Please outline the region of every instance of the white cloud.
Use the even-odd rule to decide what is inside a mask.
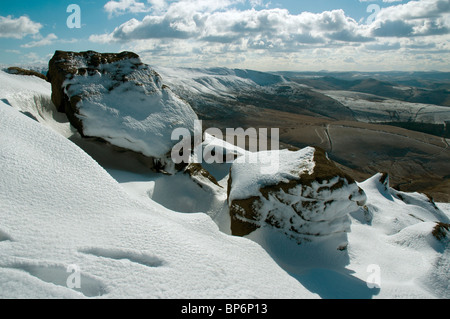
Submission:
[[[39,23],[33,22],[30,18],[26,16],[22,16],[16,19],[11,16],[5,16],[7,17],[0,16],[0,38],[10,38],[21,39],[28,35],[35,35],[39,33],[39,31],[43,26]]]
[[[23,48],[31,48],[44,46],[52,44],[54,40],[58,39],[58,37],[54,34],[52,33],[46,36],[46,37],[36,41],[33,41],[23,45],[20,46]]]
[[[155,12],[161,12],[167,9],[168,5],[166,1],[164,0],[149,0],[147,1],[150,6],[150,9]]]
[[[114,16],[115,15],[121,15],[127,13],[135,13],[148,12],[149,10],[145,4],[140,2],[138,2],[135,0],[124,0],[114,1],[112,0],[107,2],[104,6],[105,11],[108,12],[110,17]]]
[[[422,0],[420,1],[411,1],[407,3],[381,9],[374,23],[375,27],[372,33],[376,36],[383,37],[405,37],[424,36],[443,35],[450,34],[450,1],[446,0]]]
[[[388,7],[381,10],[378,16],[379,19],[386,20],[409,20],[429,18],[436,18],[450,12],[450,1],[446,0],[421,0],[417,1],[410,1],[406,3]]]
[[[31,52],[21,56],[21,60],[23,64],[30,65],[39,64],[43,65],[48,64],[49,59],[46,57],[41,56],[34,52]]]
[[[204,1],[200,0],[186,1],[181,2],[191,5],[181,7],[180,2],[170,5],[165,13],[160,15],[148,15],[140,21],[132,19],[116,28],[112,33],[105,35],[93,35],[90,40],[96,42],[141,40],[148,39],[193,39],[206,42],[232,43],[246,39],[251,43],[257,42],[261,43],[270,42],[272,46],[277,42],[283,45],[291,45],[319,43],[334,41],[357,42],[364,42],[370,40],[367,36],[369,32],[369,27],[359,24],[353,19],[346,16],[343,10],[326,11],[321,13],[314,13],[304,12],[298,15],[292,15],[286,9],[238,10],[229,7],[236,2],[230,1]]]
[[[18,50],[12,49],[4,49],[6,50],[2,50],[7,53],[17,54],[21,54],[22,53]]]
[[[435,43],[449,43],[450,15],[450,5],[448,0],[427,0],[403,2],[384,0],[392,4],[382,9],[374,23],[370,25],[357,21],[350,17],[342,10],[325,11],[320,13],[303,12],[298,14],[291,14],[288,10],[278,8],[268,9],[262,1],[242,0],[183,0],[175,2],[162,0],[148,0],[148,15],[142,19],[132,19],[115,28],[112,32],[105,34],[91,35],[90,40],[97,43],[111,43],[122,44],[124,50],[132,50],[144,57],[148,56],[152,63],[186,64],[190,66],[221,65],[253,67],[260,69],[275,65],[280,69],[288,69],[294,65],[313,65],[324,68],[335,69],[339,66],[356,66],[369,69],[380,67],[384,63],[405,69],[408,63],[412,63],[415,52],[429,50],[431,57],[443,52],[448,57],[448,47],[439,46]],[[248,9],[236,5],[245,3]],[[387,61],[381,62],[380,56]]]

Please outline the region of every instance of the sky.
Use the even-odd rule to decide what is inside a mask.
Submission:
[[[0,2],[0,65],[15,65],[46,64],[56,50],[112,52],[131,51],[138,53],[146,64],[159,66],[244,68],[265,71],[418,71],[450,71],[450,0],[208,0],[71,0],[53,1],[47,0],[5,1]]]

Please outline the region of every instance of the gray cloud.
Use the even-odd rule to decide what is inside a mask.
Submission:
[[[249,56],[253,54],[265,54],[272,57],[287,57],[291,55],[294,61],[297,54],[316,54],[315,49],[321,50],[338,61],[342,60],[342,56],[352,57],[359,63],[359,54],[366,53],[371,60],[374,51],[391,53],[401,49],[413,49],[414,43],[424,43],[431,48],[434,42],[441,41],[449,34],[450,24],[450,5],[448,0],[423,0],[404,3],[389,1],[392,5],[381,10],[376,20],[370,25],[359,22],[350,17],[342,10],[334,10],[318,13],[304,12],[292,15],[287,9],[254,8],[247,10],[236,9],[236,4],[245,0],[222,0],[218,1],[196,0],[183,0],[175,2],[160,0],[150,0],[159,3],[158,10],[152,10],[143,20],[132,19],[114,29],[111,33],[91,36],[90,41],[102,43],[121,43],[126,47],[131,42],[134,50],[163,56],[167,55],[181,57],[191,62],[192,55],[199,59],[218,59],[220,55],[224,59],[242,59],[238,54]],[[421,41],[426,38],[430,41]]]
[[[366,44],[365,47],[367,50],[376,51],[385,51],[398,50],[402,47],[400,43],[396,42],[397,43],[382,43]]]
[[[374,23],[377,27],[372,32],[374,36],[383,37],[405,37],[428,36],[450,34],[450,1],[446,0],[423,0],[421,1],[411,1],[407,3],[389,7],[381,10]]]
[[[389,20],[385,21],[379,22],[379,27],[373,30],[373,36],[378,37],[408,37],[413,35],[414,30],[413,26],[404,21],[398,20]]]

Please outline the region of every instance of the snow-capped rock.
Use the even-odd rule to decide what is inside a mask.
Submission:
[[[233,234],[244,236],[259,228],[268,226],[276,228],[300,243],[307,241],[312,241],[336,235],[340,238],[337,248],[346,248],[346,239],[341,235],[350,231],[350,223],[349,214],[365,204],[366,196],[352,178],[340,171],[334,163],[328,159],[324,150],[309,147],[295,152],[287,150],[256,153],[251,156],[259,156],[258,163],[254,164],[251,158],[245,163],[234,163],[231,169],[228,188],[228,198],[231,220],[231,229]],[[267,161],[267,156],[277,161],[278,170],[273,174],[264,174],[261,169]]]
[[[182,100],[171,91],[162,81],[161,77],[147,65],[143,64],[138,55],[130,52],[123,52],[119,54],[98,53],[92,51],[76,53],[72,52],[57,51],[49,63],[48,77],[52,84],[52,100],[59,110],[66,113],[72,125],[79,131],[82,136],[97,137],[107,141],[114,145],[144,154],[149,157],[158,158],[164,157],[177,142],[171,140],[171,134],[174,129],[181,127],[192,130],[197,116],[188,103]]]
[[[202,188],[205,187],[209,188],[213,187],[217,187],[221,188],[214,176],[205,169],[203,168],[201,164],[197,163],[189,163],[184,170],[184,173],[188,175],[197,185]]]

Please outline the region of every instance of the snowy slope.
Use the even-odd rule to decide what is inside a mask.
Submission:
[[[261,228],[245,238],[229,237],[229,217],[227,213],[226,185],[230,164],[205,164],[224,188],[202,189],[183,173],[172,176],[157,174],[141,174],[101,167],[82,150],[67,140],[74,132],[64,117],[54,113],[54,106],[49,102],[50,88],[48,83],[31,77],[15,76],[0,72],[0,250],[0,298],[79,298],[100,296],[104,298],[414,298],[450,298],[449,275],[450,260],[449,237],[439,242],[432,234],[437,221],[449,223],[450,204],[437,204],[438,210],[422,195],[397,192],[380,182],[380,174],[359,185],[367,195],[366,207],[351,213],[351,231],[348,235],[348,250],[340,251],[324,242],[300,246],[272,228]],[[81,289],[75,290],[67,288],[68,266],[75,264],[80,268]],[[209,136],[203,145],[223,145],[227,152],[243,154],[244,151],[222,143]],[[379,285],[369,288],[368,283],[379,274]]]
[[[381,274],[381,286],[380,297],[429,297],[450,298],[449,275],[448,271],[450,263],[449,234],[446,239],[439,241],[431,234],[437,222],[449,223],[449,215],[434,207],[420,194],[405,194],[384,186],[379,181],[381,175],[377,175],[360,184],[368,196],[367,211],[354,214],[355,219],[349,239],[352,251],[351,258],[356,272],[369,263],[380,265]]]
[[[299,102],[303,99],[314,106],[307,110],[331,117],[342,116],[345,112],[349,112],[354,120],[368,123],[391,122],[415,122],[433,124],[443,124],[450,121],[450,109],[447,107],[429,104],[411,103],[353,91],[321,90],[291,81],[289,78],[274,74],[242,70],[233,70],[224,68],[198,69],[155,67],[169,85],[183,97],[188,99],[202,111],[206,110],[205,114],[213,113],[218,106],[220,101],[228,103],[228,107],[232,108],[240,96],[253,95],[254,103],[260,100],[262,95],[269,95],[274,105],[264,105],[269,108],[273,107],[283,110],[287,100],[276,100],[281,96],[285,96],[289,99],[300,99],[295,108],[289,108],[288,111],[295,113],[301,111],[302,107],[307,107]],[[342,107],[337,112],[332,109],[330,102],[321,99],[315,99],[310,95],[303,94],[310,90],[339,102]],[[209,103],[204,102],[205,98]],[[328,107],[323,107],[324,103]]]
[[[204,214],[187,215],[175,213],[150,202],[144,203],[131,199],[119,184],[79,148],[64,138],[23,115],[0,101],[0,164],[2,168],[0,200],[0,298],[78,298],[82,297],[131,298],[300,298],[315,296],[280,269],[261,247],[244,238],[236,238],[220,233],[216,225]],[[79,267],[81,278],[81,290],[68,289],[66,283],[71,273],[67,266],[74,264]]]
[[[412,103],[400,101],[392,99],[383,98],[373,95],[364,93],[345,91],[322,91],[318,90],[322,93],[338,101],[351,109],[354,114],[356,120],[363,122],[373,123],[382,122],[414,122],[434,124],[442,124],[450,121],[450,109],[447,107],[428,104]]]
[[[233,93],[237,90],[249,90],[256,87],[267,87],[286,82],[286,80],[281,76],[268,73],[246,70],[222,68],[199,69],[187,68],[172,68],[155,66],[154,68],[160,73],[168,84],[175,87],[180,88],[187,94],[207,94],[214,95],[218,97],[223,96],[233,97]]]
[[[32,76],[12,75],[0,70],[0,100],[5,103],[12,106],[26,115],[42,123],[65,136],[70,137],[74,130],[71,129],[66,116],[57,112],[55,107],[51,101],[51,84],[39,78]]]
[[[299,245],[274,227],[263,227],[246,237],[258,243],[267,250],[277,263],[311,292],[325,298],[450,298],[448,267],[450,263],[449,240],[438,241],[432,234],[437,222],[449,223],[450,209],[449,204],[436,204],[441,209],[436,209],[425,195],[398,192],[380,182],[381,173],[364,182],[357,185],[364,190],[367,197],[367,203],[365,207],[350,213],[351,225],[351,232],[347,234],[348,246],[344,251],[336,251],[336,243],[332,240]],[[144,202],[152,198],[165,206],[171,207],[175,210],[191,213],[197,210],[209,215],[218,225],[223,232],[229,233],[230,220],[226,207],[226,181],[224,177],[219,183],[225,186],[223,190],[214,194],[192,184],[187,176],[180,174],[175,176],[145,177],[115,171],[110,173],[119,180],[129,193],[134,195]],[[379,279],[374,286],[368,286],[378,273]],[[210,136],[207,143],[213,143]],[[216,170],[220,177],[223,172]],[[175,194],[174,199],[168,194]]]
[[[331,242],[316,243],[299,246],[294,244],[279,233],[270,228],[262,228],[247,236],[262,245],[280,265],[309,290],[318,294],[322,298],[379,298],[383,299],[400,298],[450,298],[450,292],[448,271],[450,263],[449,231],[445,240],[439,241],[431,234],[438,220],[448,222],[449,218],[442,211],[435,209],[430,210],[419,194],[409,194],[418,200],[415,204],[408,204],[393,195],[396,191],[391,189],[385,190],[379,179],[382,175],[377,175],[358,185],[363,188],[368,198],[366,208],[351,213],[352,220],[351,231],[348,235],[349,246],[345,252],[337,251]]]

